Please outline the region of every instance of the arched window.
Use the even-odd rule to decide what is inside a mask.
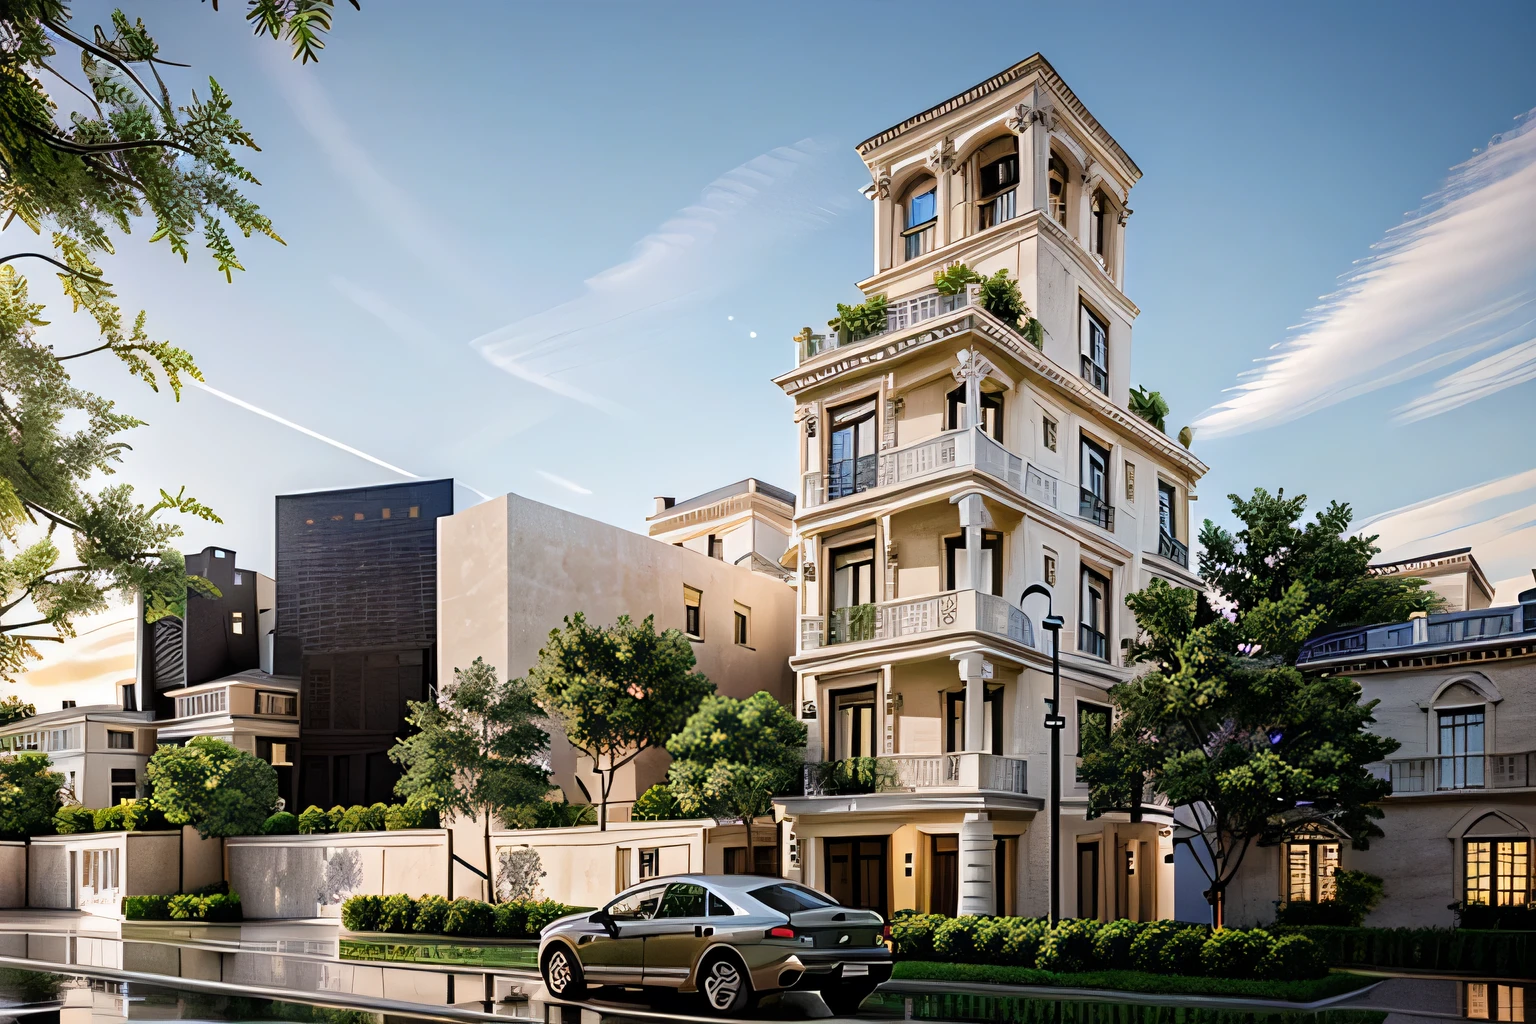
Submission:
[[[977,198],[978,230],[982,230],[1012,219],[1016,211],[1016,191],[1019,180],[1019,164],[1016,138],[1008,136],[991,143],[981,149],[977,156],[978,178]]]
[[[1095,191],[1091,204],[1090,241],[1090,252],[1102,268],[1107,268],[1108,251],[1107,240],[1107,219],[1109,215],[1108,201],[1101,192]]]
[[[1063,228],[1067,227],[1066,193],[1068,172],[1065,162],[1053,154],[1050,159],[1048,167],[1048,191],[1049,213]]]
[[[933,179],[924,178],[909,188],[902,205],[904,220],[902,233],[905,260],[912,260],[932,250],[935,242],[937,217],[936,184]]]

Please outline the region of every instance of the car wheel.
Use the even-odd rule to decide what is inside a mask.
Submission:
[[[820,995],[831,1011],[838,1016],[852,1016],[856,1014],[861,1004],[879,986],[871,981],[858,983],[842,983],[822,989]]]
[[[748,1006],[752,996],[751,983],[742,965],[732,956],[717,956],[701,969],[698,988],[709,1010],[719,1014],[739,1013]]]
[[[541,971],[546,987],[551,995],[558,999],[580,1000],[587,994],[584,974],[576,954],[567,947],[557,943],[551,947],[544,957]]]

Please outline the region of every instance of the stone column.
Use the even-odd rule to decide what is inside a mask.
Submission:
[[[955,656],[958,663],[960,678],[965,682],[965,706],[964,733],[962,749],[967,754],[983,751],[985,747],[985,738],[983,734],[983,717],[985,690],[984,683],[984,660],[981,652],[969,652]]]
[[[991,915],[996,913],[995,880],[995,856],[996,842],[992,824],[986,812],[971,812],[965,814],[961,827],[959,842],[960,888],[958,911],[960,915]]]
[[[878,274],[894,265],[894,204],[890,197],[890,173],[888,168],[877,168],[872,172],[873,182],[865,191],[866,196],[874,203],[874,273]]]

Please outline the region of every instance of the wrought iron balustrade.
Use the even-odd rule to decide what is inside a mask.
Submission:
[[[1189,562],[1188,548],[1186,544],[1172,537],[1160,529],[1159,534],[1158,554],[1162,557],[1171,560],[1183,567],[1188,568]]]
[[[1114,507],[1101,496],[1088,488],[1084,487],[1080,489],[1079,517],[1090,521],[1110,532],[1114,532]]]
[[[1404,794],[1526,788],[1536,785],[1532,762],[1536,755],[1531,752],[1514,753],[1480,753],[1445,755],[1395,759],[1386,763],[1387,772],[1378,777],[1388,777],[1394,794]]]

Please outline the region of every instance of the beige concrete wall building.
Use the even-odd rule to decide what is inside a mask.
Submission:
[[[1378,563],[1370,567],[1371,574],[1381,576],[1411,576],[1427,580],[1429,589],[1445,600],[1444,612],[1457,612],[1488,608],[1493,602],[1494,588],[1477,562],[1470,546],[1391,562]]]
[[[793,688],[789,664],[795,630],[794,589],[779,580],[692,549],[665,543],[508,493],[443,519],[438,526],[438,675],[443,680],[481,656],[504,678],[521,677],[532,667],[551,630],[579,610],[593,623],[610,624],[623,614],[637,620],[654,614],[657,629],[682,629],[694,644],[697,667],[724,694],[741,698],[764,689],[787,704]],[[623,819],[636,795],[665,778],[667,755],[660,749],[646,753],[619,772],[611,799],[610,818]],[[550,752],[556,781],[571,801],[581,804],[597,793],[597,777],[557,735]]]
[[[797,367],[776,380],[794,402],[801,464],[792,555],[800,575],[795,704],[811,731],[810,760],[826,765],[868,755],[885,759],[895,771],[874,793],[848,794],[830,767],[809,766],[807,796],[782,801],[793,823],[791,872],[849,903],[885,910],[1046,914],[1048,898],[1049,735],[1043,725],[1050,693],[1050,640],[1039,628],[1046,601],[1019,607],[1026,586],[1045,582],[1067,627],[1061,635],[1064,793],[1062,914],[1105,918],[1169,916],[1172,909],[1171,819],[1166,808],[1086,820],[1087,790],[1074,780],[1079,723],[1110,714],[1106,690],[1127,675],[1121,651],[1135,629],[1123,597],[1158,576],[1181,586],[1199,586],[1188,567],[1191,491],[1207,468],[1185,448],[1129,411],[1131,332],[1138,310],[1124,288],[1129,191],[1142,172],[1042,57],[1037,55],[860,143],[874,220],[873,273],[859,289],[888,299],[885,329],[869,337],[807,329],[796,338]],[[935,290],[935,273],[958,261],[985,276],[1006,269],[1045,331],[1041,347],[980,306],[976,285],[946,297]]]
[[[1252,849],[1228,905],[1232,923],[1253,924],[1272,921],[1277,902],[1330,897],[1336,870],[1363,870],[1383,878],[1387,897],[1366,923],[1383,927],[1452,925],[1452,902],[1522,905],[1532,900],[1532,845],[1536,822],[1536,589],[1520,594],[1520,605],[1478,608],[1337,633],[1310,641],[1300,656],[1304,670],[1349,676],[1360,684],[1365,701],[1377,701],[1375,730],[1398,740],[1401,748],[1373,770],[1393,784],[1379,824],[1385,834],[1364,851],[1352,850],[1349,837],[1307,827],[1278,845]]]
[[[656,497],[656,512],[647,520],[649,537],[683,547],[787,581],[790,574],[780,563],[790,546],[795,503],[794,494],[752,477],[678,503],[673,497]]]

